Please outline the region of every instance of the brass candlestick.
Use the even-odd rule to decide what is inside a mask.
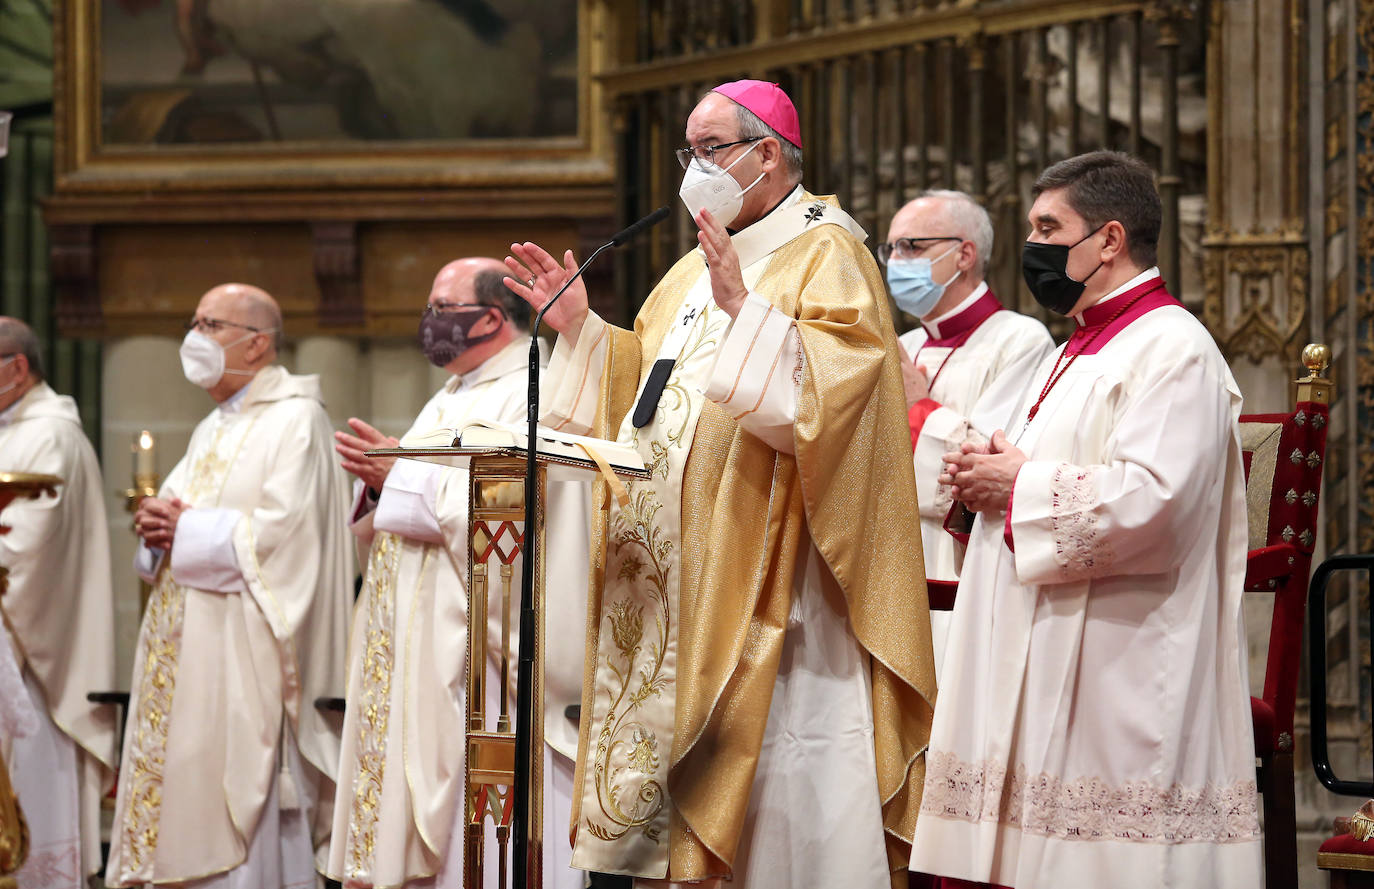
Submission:
[[[8,768],[0,755],[0,889],[9,889],[17,884],[11,875],[21,868],[28,855],[29,843],[28,829],[10,781]],[[16,498],[35,499],[45,495],[55,497],[57,486],[63,482],[60,478],[50,475],[0,471],[0,512]],[[0,565],[0,597],[8,590],[7,569]],[[9,533],[10,527],[0,523],[0,535]]]
[[[126,510],[131,514],[136,512],[143,498],[156,496],[160,486],[160,479],[156,471],[155,440],[150,431],[142,430],[134,438],[131,450],[133,455],[133,487],[125,490],[123,494],[126,500]]]
[[[132,515],[136,512],[144,498],[156,496],[160,488],[160,478],[156,470],[155,439],[149,430],[141,430],[134,438],[132,443],[133,467],[133,487],[123,490],[126,511]],[[151,592],[151,586],[140,578],[139,584],[140,600],[140,614],[145,607]]]

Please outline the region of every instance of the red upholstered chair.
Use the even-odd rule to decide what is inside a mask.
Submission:
[[[1263,803],[1266,886],[1270,889],[1297,887],[1297,865],[1293,749],[1294,715],[1308,586],[1315,539],[1325,451],[1331,383],[1321,376],[1330,358],[1325,345],[1308,345],[1302,355],[1309,374],[1298,381],[1296,403],[1291,413],[1243,415],[1240,424],[1246,471],[1249,551],[1244,589],[1248,593],[1273,593],[1274,600],[1262,698],[1251,698],[1255,746],[1259,764],[1257,776]]]

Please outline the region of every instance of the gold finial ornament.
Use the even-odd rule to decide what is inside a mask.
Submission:
[[[1314,379],[1323,377],[1324,372],[1330,364],[1331,352],[1330,347],[1322,343],[1314,343],[1306,345],[1302,353],[1302,362],[1309,372],[1309,378]]]
[[[1329,405],[1333,386],[1331,380],[1323,375],[1330,364],[1331,350],[1328,345],[1321,343],[1312,343],[1304,347],[1302,354],[1302,361],[1308,372],[1306,376],[1297,379],[1297,402],[1314,402]]]

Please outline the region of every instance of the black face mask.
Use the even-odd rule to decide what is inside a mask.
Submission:
[[[427,310],[421,320],[418,335],[419,346],[429,361],[436,367],[445,367],[470,347],[492,339],[500,333],[500,327],[485,334],[473,337],[467,332],[492,310],[501,311],[499,307],[480,305],[460,310],[438,313]]]
[[[1080,282],[1068,276],[1066,269],[1070,251],[1101,230],[1100,226],[1071,245],[1027,242],[1023,243],[1022,262],[1023,277],[1033,296],[1039,304],[1061,315],[1068,315],[1083,294],[1086,282],[1101,267],[1101,263]]]

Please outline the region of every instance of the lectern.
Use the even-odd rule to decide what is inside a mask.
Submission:
[[[487,870],[495,869],[498,886],[510,887],[515,775],[518,753],[514,716],[509,705],[519,645],[533,645],[535,666],[531,700],[516,703],[530,708],[529,779],[526,886],[516,889],[541,889],[543,852],[544,632],[546,558],[545,495],[548,480],[588,480],[612,470],[592,460],[538,452],[537,495],[533,529],[525,526],[525,449],[518,447],[403,447],[370,451],[368,456],[393,456],[467,468],[469,476],[468,548],[469,558],[467,581],[468,608],[465,757],[464,889],[484,889]],[[534,639],[517,639],[520,576],[530,533],[535,535],[534,606],[536,615]],[[498,650],[492,652],[487,628],[495,616],[500,626]],[[498,664],[500,689],[488,689],[487,663]],[[614,474],[628,478],[648,478],[648,471],[615,467]]]

